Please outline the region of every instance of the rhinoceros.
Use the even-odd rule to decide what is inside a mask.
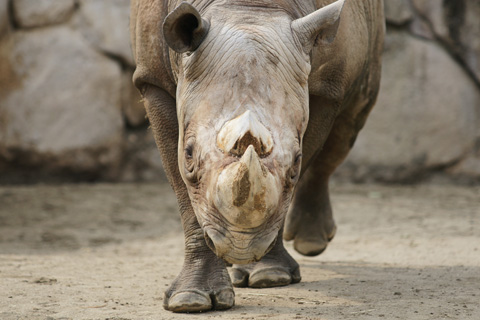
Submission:
[[[347,155],[375,102],[379,88],[384,31],[383,2],[379,0],[188,0],[131,0],[131,39],[136,65],[133,80],[142,95],[166,174],[177,197],[185,238],[185,258],[182,270],[165,294],[164,308],[176,312],[194,312],[227,309],[234,305],[234,287],[270,287],[286,285],[301,281],[298,264],[285,249],[281,238],[294,241],[294,249],[307,256],[320,255],[335,234],[336,229],[329,198],[328,184],[330,176]]]

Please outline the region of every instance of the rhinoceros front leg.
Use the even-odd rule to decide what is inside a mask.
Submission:
[[[213,253],[207,246],[201,229],[195,216],[186,188],[179,171],[177,154],[178,132],[178,126],[175,103],[174,99],[161,89],[153,86],[145,86],[143,93],[145,105],[166,174],[177,197],[185,236],[185,258],[182,270],[169,289],[165,293],[164,305],[165,309],[177,312],[197,312],[215,309],[217,310],[231,308],[234,304],[234,291],[224,262]]]
[[[234,304],[234,293],[230,279],[224,262],[220,259],[206,246],[203,234],[198,227],[190,233],[186,234],[186,248],[184,265],[180,273],[169,288],[165,293],[164,302],[164,308],[174,312],[198,312],[212,310],[221,310],[231,308]]]
[[[283,230],[280,230],[277,240],[273,248],[258,262],[252,263],[245,265],[233,265],[230,271],[230,274],[234,287],[243,287],[262,288],[282,286],[300,282],[301,279],[299,267],[298,263],[291,257],[284,247],[282,239],[282,234]]]

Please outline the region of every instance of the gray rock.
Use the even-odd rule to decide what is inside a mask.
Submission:
[[[480,1],[476,0],[449,1],[427,0],[411,0],[416,9],[430,24],[436,37],[440,39],[449,47],[450,51],[462,59],[480,84]]]
[[[397,25],[402,25],[410,21],[413,17],[413,13],[408,0],[388,0],[384,2],[385,10],[385,15],[388,22]]]
[[[420,14],[423,17],[428,21],[429,21],[433,28],[434,34],[444,36],[448,35],[448,27],[446,23],[444,12],[444,5],[441,3],[445,1],[431,0],[411,0],[414,7]]]
[[[159,152],[156,146],[151,130],[143,129],[128,132],[126,142],[126,156],[124,159],[121,174],[118,178],[118,180],[123,182],[146,181],[156,182],[163,181],[167,181],[161,161]]]
[[[364,130],[359,136],[355,146],[347,162],[346,167],[354,167],[361,176],[373,176],[381,180],[392,180],[412,178],[420,172],[448,165],[462,158],[473,149],[476,135],[476,108],[480,103],[480,94],[473,82],[439,45],[414,38],[403,32],[391,32],[386,43],[381,89],[377,104],[372,112]]]
[[[480,151],[476,155],[472,153],[456,165],[448,170],[449,174],[455,177],[463,178],[467,182],[478,180],[476,181],[480,181]]]
[[[12,0],[12,5],[15,22],[20,28],[29,28],[38,27],[61,23],[67,21],[71,16],[75,7],[75,0]]]
[[[411,34],[423,39],[428,40],[434,41],[436,40],[436,36],[432,29],[431,24],[426,20],[420,17],[416,16],[409,25],[408,29]]]
[[[467,4],[465,12],[465,20],[460,33],[460,42],[465,51],[459,53],[465,61],[470,70],[471,70],[479,83],[480,83],[480,1],[470,0]]]
[[[5,34],[6,34],[9,29],[9,24],[8,5],[8,1],[6,0],[0,0],[0,38]]]
[[[0,86],[0,157],[13,161],[22,161],[26,164],[41,164],[81,170],[99,170],[103,168],[116,166],[119,161],[123,135],[123,124],[121,110],[121,70],[118,64],[91,49],[80,34],[66,27],[55,27],[26,32],[22,31],[14,32],[10,47],[0,43],[0,48],[11,48],[0,53],[11,68],[10,72],[0,74],[0,82],[8,83],[8,86]]]
[[[130,0],[80,0],[79,14],[74,23],[75,27],[77,27],[92,45],[99,50],[118,58],[134,67],[134,63],[129,42],[129,24]]]

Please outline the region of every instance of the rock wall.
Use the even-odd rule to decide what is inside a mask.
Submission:
[[[385,9],[387,21],[387,35],[384,52],[381,89],[376,105],[347,160],[337,173],[339,177],[356,181],[412,182],[441,177],[457,181],[470,183],[480,181],[480,0],[385,0]]]
[[[128,29],[129,0],[0,0],[0,183],[43,181],[143,181],[163,179],[160,161],[145,115],[140,96],[130,82],[134,66],[130,50]],[[386,40],[381,94],[374,109],[352,152],[337,174],[337,178],[360,181],[413,182],[439,175],[458,181],[480,181],[480,18],[480,0],[385,0],[388,34]]]
[[[129,0],[0,0],[0,182],[83,180],[154,180],[163,177],[159,157],[153,139],[147,131],[147,122],[141,99],[131,81],[134,65],[129,43]]]

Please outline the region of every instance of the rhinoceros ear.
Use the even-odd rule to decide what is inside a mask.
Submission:
[[[326,44],[332,43],[335,38],[340,21],[340,17],[344,4],[345,0],[339,0],[331,4],[321,8],[310,14],[302,18],[293,21],[291,26],[293,31],[298,37],[298,38],[304,47],[306,52],[310,52],[312,48],[320,42]]]
[[[200,14],[193,6],[186,2],[183,2],[167,15],[163,24],[163,32],[166,42],[170,48],[179,53],[196,50],[200,45],[207,34],[209,29],[209,23],[205,20],[201,18]]]

